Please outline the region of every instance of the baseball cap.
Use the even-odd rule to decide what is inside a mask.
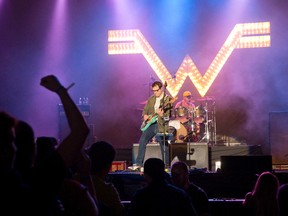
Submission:
[[[191,96],[191,92],[190,91],[186,91],[183,93],[183,97]]]

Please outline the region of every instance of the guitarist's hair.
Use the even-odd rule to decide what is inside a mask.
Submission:
[[[162,88],[163,84],[159,81],[156,81],[152,83],[152,87],[159,86],[157,87]]]

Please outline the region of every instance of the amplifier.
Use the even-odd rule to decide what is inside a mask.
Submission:
[[[221,169],[223,173],[234,174],[240,174],[238,173],[245,174],[260,174],[263,172],[268,171],[272,172],[272,156],[270,155],[253,156],[249,155],[243,156],[232,156],[224,155],[226,156],[221,156]]]
[[[90,116],[90,109],[91,105],[90,104],[86,104],[84,105],[77,105],[78,108],[84,117],[86,117]],[[64,109],[63,104],[58,104],[58,112],[60,117],[63,117],[61,116],[65,117],[66,115]]]
[[[205,168],[209,169],[209,159],[208,148],[208,144],[204,143],[176,143],[174,144],[170,144],[170,160],[173,165],[173,161],[182,161],[186,163],[189,167],[190,168],[198,168],[200,169]]]
[[[148,143],[146,147],[146,150],[144,160],[143,162],[150,158],[157,158],[162,159],[161,151],[160,148],[160,144],[158,143]],[[140,143],[135,143],[133,144],[132,159],[132,163],[136,163],[136,159],[138,154],[139,144]]]
[[[176,143],[174,144],[169,144],[170,158],[170,162],[173,163],[173,161],[179,161],[177,160],[184,161],[191,168],[208,168],[209,164],[208,151],[208,144],[204,143]],[[149,158],[153,157],[162,159],[162,157],[159,143],[148,143],[146,148],[145,159],[144,157],[144,162]],[[138,153],[139,144],[133,144],[132,162],[135,164]]]
[[[61,141],[69,134],[70,130],[66,116],[64,109],[63,104],[58,104],[58,110],[59,122],[58,139]],[[86,104],[84,105],[77,105],[77,106],[88,124],[90,131],[85,143],[85,148],[92,144],[95,140],[94,129],[95,124],[90,124],[88,123],[90,118],[91,118],[90,113],[90,108],[91,108],[90,104]]]
[[[127,169],[127,165],[126,161],[114,161],[113,160],[112,165],[110,169],[110,172],[121,171],[123,171]]]

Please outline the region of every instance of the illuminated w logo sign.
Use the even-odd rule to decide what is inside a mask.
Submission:
[[[176,97],[186,78],[189,77],[202,97],[205,95],[214,81],[234,49],[239,48],[251,48],[270,47],[270,22],[262,22],[260,23],[252,23],[236,24],[230,34],[203,76],[202,76],[190,56],[186,55],[177,72],[174,79],[172,76],[139,30],[112,30],[108,32],[108,54],[142,54],[148,62],[159,78],[164,84],[165,80],[168,84],[167,89],[170,93],[172,97]]]

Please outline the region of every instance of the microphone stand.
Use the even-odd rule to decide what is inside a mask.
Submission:
[[[166,160],[166,127],[167,123],[166,125],[167,120],[165,116],[165,102],[166,92],[167,82],[165,81],[163,92],[164,93],[163,98],[163,105],[162,103],[163,111],[163,126],[164,130],[163,135],[163,158],[165,166],[166,167],[167,167]],[[168,147],[168,144],[167,145]]]

